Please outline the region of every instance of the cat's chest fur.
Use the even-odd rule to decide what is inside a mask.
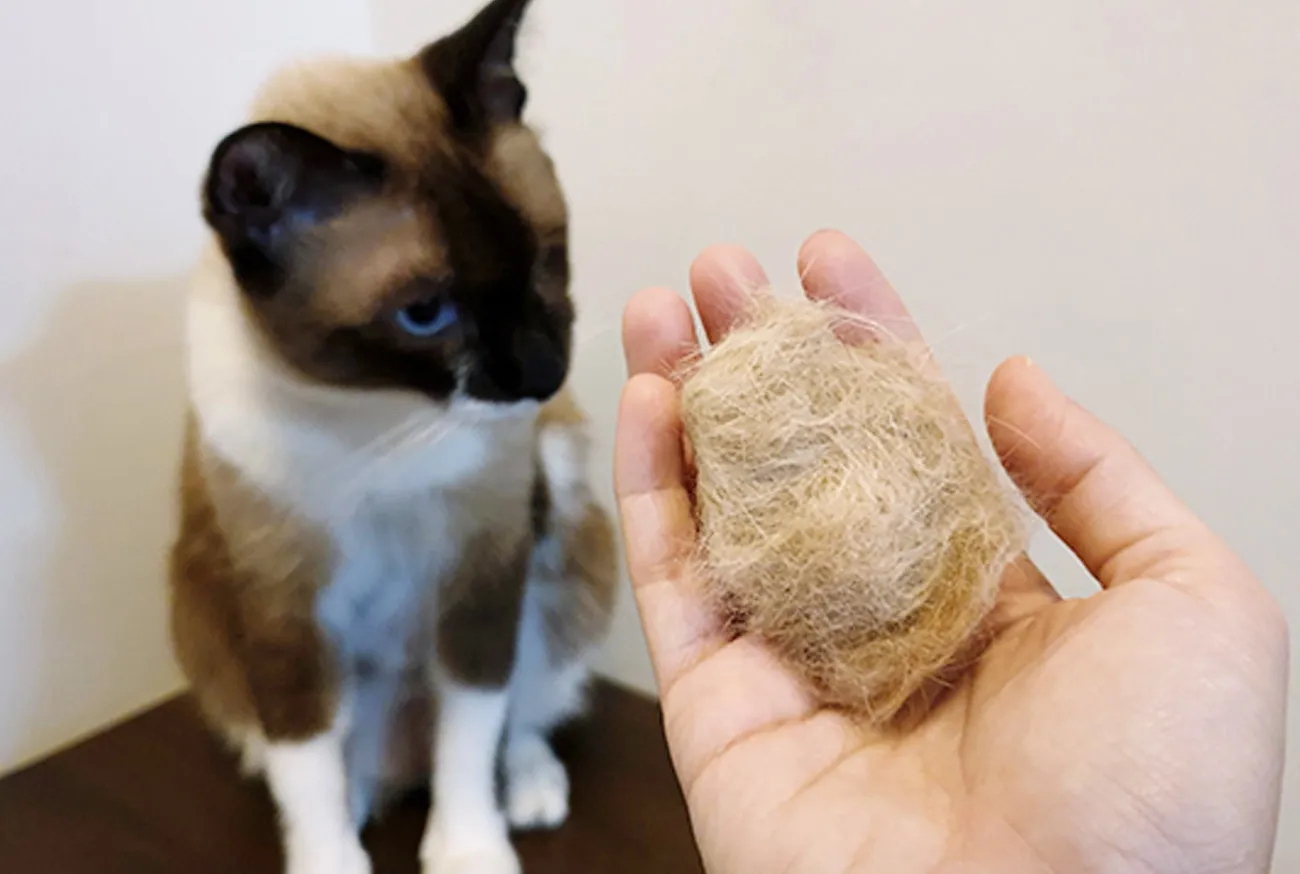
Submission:
[[[361,666],[401,669],[417,629],[434,628],[427,616],[437,608],[438,581],[446,577],[460,558],[454,516],[455,506],[437,492],[412,498],[363,503],[349,519],[335,522],[329,535],[335,552],[328,579],[317,597],[316,614],[342,656]]]
[[[361,664],[396,668],[406,659],[414,633],[429,634],[441,585],[467,559],[467,546],[483,533],[498,533],[497,540],[518,540],[528,528],[530,499],[535,473],[535,410],[521,409],[506,414],[481,407],[444,409],[415,394],[327,388],[295,379],[268,355],[221,281],[215,281],[190,301],[189,328],[191,401],[203,446],[237,471],[240,480],[316,535],[328,557],[316,586],[316,617],[341,654]]]
[[[316,597],[316,615],[339,655],[360,671],[404,672],[414,655],[434,651],[438,612],[450,580],[459,573],[463,564],[476,560],[471,544],[485,534],[504,541],[523,539],[528,528],[528,502],[531,479],[517,458],[498,457],[489,482],[479,483],[479,490],[432,488],[414,495],[383,495],[362,501],[347,518],[332,523],[329,535],[335,554],[328,580]]]

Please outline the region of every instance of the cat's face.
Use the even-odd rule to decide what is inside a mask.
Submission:
[[[414,58],[390,64],[327,64],[290,71],[270,83],[255,110],[256,122],[228,136],[215,150],[204,187],[204,215],[220,239],[253,320],[270,347],[303,378],[342,388],[409,388],[441,403],[459,397],[498,404],[548,399],[562,386],[569,364],[573,308],[568,295],[567,213],[551,162],[520,117],[527,95],[513,68],[514,35],[528,0],[494,0],[461,30],[427,47]]]

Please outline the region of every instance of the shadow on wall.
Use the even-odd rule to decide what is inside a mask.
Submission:
[[[0,713],[0,768],[49,749],[174,690],[179,682],[167,642],[164,570],[174,517],[174,484],[179,454],[184,397],[183,324],[186,279],[129,282],[87,282],[62,292],[35,342],[21,355],[0,365],[0,406],[42,463],[29,480],[39,490],[43,473],[50,511],[36,540],[41,554],[18,557],[19,579],[0,580],[1,604],[20,640],[0,643],[0,651],[16,657],[0,673],[0,687],[15,690]],[[15,517],[0,524],[17,523],[25,504],[21,490],[8,501]]]

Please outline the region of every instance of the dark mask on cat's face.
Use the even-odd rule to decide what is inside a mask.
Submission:
[[[217,234],[255,322],[271,348],[301,375],[336,387],[413,389],[441,402],[459,396],[496,403],[549,399],[560,388],[569,367],[573,307],[568,295],[567,213],[551,162],[521,118],[527,95],[513,65],[515,35],[528,0],[495,0],[460,30],[399,63],[329,66],[288,71],[265,92],[251,124],[230,135],[215,150],[204,186],[204,216]]]

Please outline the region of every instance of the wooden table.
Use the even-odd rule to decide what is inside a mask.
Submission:
[[[281,859],[272,805],[261,783],[240,781],[233,761],[204,730],[186,698],[171,701],[0,781],[0,871],[4,874],[280,874]],[[558,832],[517,837],[526,874],[701,874],[679,788],[669,766],[657,705],[639,696],[608,685],[597,688],[592,716],[557,740],[557,750],[571,767],[573,812],[568,823]],[[378,874],[418,874],[417,851],[427,809],[427,796],[398,806],[363,835]]]

